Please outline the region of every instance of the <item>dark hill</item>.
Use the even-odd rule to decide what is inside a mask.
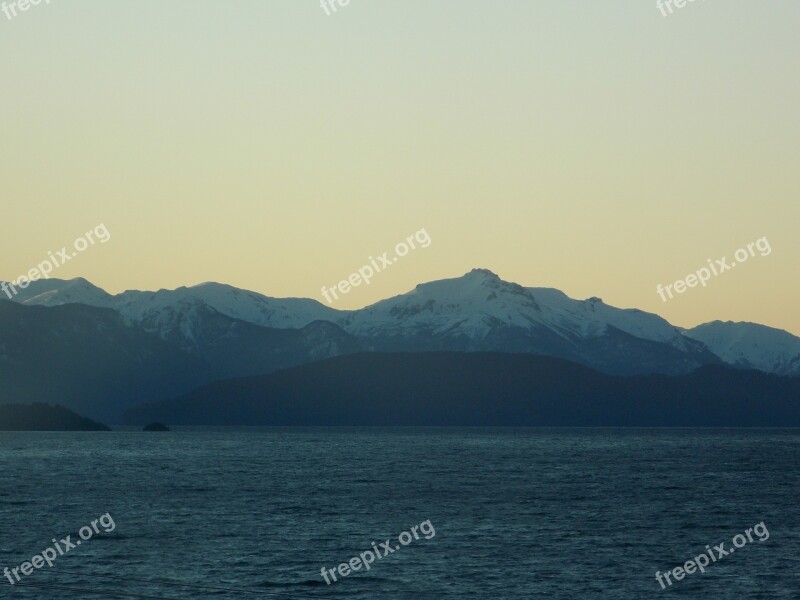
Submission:
[[[0,405],[0,431],[111,431],[108,427],[100,423],[83,417],[61,406],[41,403],[27,404],[10,404]]]
[[[93,418],[116,423],[124,409],[139,404],[156,395],[162,397],[182,393],[215,378],[208,376],[209,367],[204,361],[184,353],[156,337],[126,326],[119,314],[112,310],[75,304],[52,307],[26,306],[0,301],[0,403],[39,401],[62,405]]]
[[[550,357],[517,354],[444,352],[440,353],[373,353],[344,356],[256,377],[226,380],[209,384],[175,399],[133,409],[127,415],[128,422],[139,424],[159,420],[179,425],[257,425],[338,426],[355,425],[478,426],[688,426],[701,427],[800,426],[800,380],[719,366],[707,366],[685,376],[660,375],[621,377],[602,374],[586,367]]]

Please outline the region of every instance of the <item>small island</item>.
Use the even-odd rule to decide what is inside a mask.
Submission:
[[[31,404],[0,404],[0,431],[112,431],[106,425],[81,416],[62,406],[42,403],[35,403]]]
[[[143,430],[145,432],[165,432],[170,431],[170,428],[164,424],[159,422],[154,422],[144,427]]]

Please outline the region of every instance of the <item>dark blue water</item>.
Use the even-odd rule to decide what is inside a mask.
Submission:
[[[800,430],[597,430],[319,429],[311,430],[238,430],[159,433],[0,433],[0,566],[15,567],[52,545],[51,538],[78,537],[78,529],[108,512],[117,526],[113,532],[99,534],[13,586],[0,578],[0,596],[14,598],[231,598],[464,599],[600,598],[635,600],[663,597],[776,599],[800,597]],[[770,539],[752,542],[662,592],[654,572],[670,570],[722,541],[729,547],[732,537],[764,521]],[[321,578],[321,567],[334,568],[389,538],[396,547],[399,534],[429,519],[436,536],[419,539],[328,587]]]

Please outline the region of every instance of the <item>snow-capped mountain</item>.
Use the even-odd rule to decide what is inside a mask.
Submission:
[[[230,317],[265,327],[282,329],[301,328],[317,320],[335,321],[340,311],[330,308],[315,300],[303,298],[273,298],[254,292],[239,289],[228,285],[216,283],[205,283],[189,288],[180,288],[171,293],[181,296],[187,296],[200,300],[217,311]],[[132,294],[132,292],[126,292],[123,296]],[[135,303],[129,302],[131,306]]]
[[[473,340],[483,340],[497,327],[534,328],[545,327],[566,339],[601,337],[612,327],[637,338],[665,343],[682,350],[693,350],[697,347],[676,328],[660,317],[634,309],[619,309],[606,305],[598,297],[582,301],[572,299],[559,290],[547,288],[528,288],[504,281],[489,270],[475,269],[462,277],[421,284],[409,293],[379,302],[342,318],[339,323],[350,333],[369,336],[390,334],[416,336],[423,332],[437,337],[460,335]]]
[[[193,323],[198,312],[211,310],[231,318],[268,328],[281,329],[300,329],[317,320],[333,321],[337,312],[314,300],[297,298],[275,299],[253,292],[241,290],[227,285],[212,283],[206,283],[195,286],[154,292],[127,291],[111,298],[103,305],[118,311],[128,323],[141,326],[151,332],[163,332],[167,329],[174,330],[180,325],[187,337],[193,337]]]
[[[11,294],[10,300],[27,305],[54,306],[69,304],[80,304],[103,307],[108,305],[113,297],[111,295],[82,278],[77,278],[71,280],[47,279],[31,282],[25,289],[5,283],[4,293],[0,294],[0,299],[7,299],[9,294]]]
[[[295,357],[332,355],[350,350],[421,351],[434,350],[520,352],[557,356],[612,374],[685,373],[705,364],[724,363],[782,374],[800,374],[798,339],[786,332],[753,325],[743,329],[736,324],[714,323],[684,332],[657,315],[637,310],[611,307],[598,298],[576,301],[557,289],[526,287],[505,281],[486,269],[475,269],[461,277],[420,284],[409,292],[354,311],[336,310],[312,299],[292,298],[277,299],[215,282],[154,292],[128,291],[112,296],[82,279],[66,281],[53,279],[34,282],[13,299],[21,304],[51,306],[76,303],[117,310],[127,324],[146,331],[187,351],[209,357],[208,348],[227,348],[237,357],[235,346],[246,331],[248,352],[267,344],[271,356],[290,353]],[[288,337],[263,333],[244,325],[276,331],[307,331],[299,339],[292,337],[291,352],[282,346]],[[324,321],[330,326],[314,328],[312,337],[306,327]]]
[[[702,342],[713,352],[728,364],[784,375],[800,375],[800,338],[785,331],[753,323],[713,321],[685,331],[686,336]]]
[[[623,310],[606,305],[598,297],[583,301],[574,300],[555,289],[525,287],[504,281],[488,270],[476,269],[461,277],[418,285],[413,291],[345,315],[338,321],[344,329],[354,335],[371,339],[380,350],[415,350],[420,348],[440,350],[525,352],[565,358],[607,372],[619,374],[676,373],[688,372],[704,364],[720,362],[704,345],[682,335],[681,331],[660,317],[637,310]]]
[[[126,322],[167,339],[178,332],[191,341],[195,336],[194,329],[201,314],[215,312],[242,321],[265,327],[279,329],[300,329],[317,320],[336,321],[339,312],[311,299],[297,298],[278,299],[216,283],[205,283],[196,286],[150,292],[131,290],[112,296],[84,279],[79,278],[71,280],[48,279],[33,282],[11,299],[29,306],[54,306],[74,303],[112,309],[120,313]]]

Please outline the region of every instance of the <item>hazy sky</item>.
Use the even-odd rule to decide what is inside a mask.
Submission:
[[[82,276],[108,290],[169,288],[215,280],[273,295],[321,298],[320,287],[333,285],[422,227],[433,239],[333,305],[352,309],[410,289],[419,282],[460,275],[477,266],[524,285],[556,287],[579,299],[597,295],[612,305],[655,311],[683,327],[714,319],[756,321],[800,333],[800,239],[800,3],[794,0],[692,2],[664,18],[653,1],[503,0],[355,0],[328,16],[316,0],[50,0],[10,19],[0,12],[0,188],[2,215],[0,279],[14,279],[101,222],[113,238],[79,255],[52,275],[62,278]],[[655,285],[668,284],[766,235],[772,250],[664,304]]]

